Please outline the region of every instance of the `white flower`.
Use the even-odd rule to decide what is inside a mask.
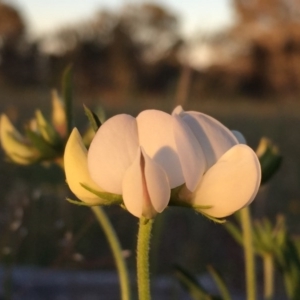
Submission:
[[[137,118],[124,114],[115,116],[111,118],[102,125],[96,134],[92,142],[88,152],[88,167],[91,177],[100,187],[109,192],[117,194],[122,194],[125,206],[134,216],[151,218],[165,209],[169,201],[171,188],[177,187],[185,182],[184,175],[181,168],[181,158],[177,148],[173,132],[173,119],[170,114],[155,110],[146,110],[139,114]]]
[[[208,207],[202,212],[215,217],[222,217],[232,213],[251,202],[257,192],[260,180],[260,167],[256,155],[248,146],[239,144],[243,139],[241,134],[232,132],[216,120],[204,114],[196,112],[184,112],[181,107],[177,107],[172,115],[156,110],[146,110],[139,114],[136,118],[123,114],[115,116],[106,121],[98,130],[88,150],[86,167],[86,150],[78,150],[83,148],[82,142],[72,133],[65,152],[65,166],[68,182],[72,190],[82,201],[86,201],[88,194],[83,195],[84,190],[78,182],[92,182],[96,189],[118,195],[122,195],[124,203],[129,212],[138,217],[152,218],[166,208],[169,203],[171,193],[171,189],[182,186],[179,196],[181,200],[187,202],[195,207]],[[83,151],[80,160],[76,158],[79,152]],[[80,143],[80,147],[74,144]]]
[[[239,143],[245,143],[244,137],[238,132],[234,131],[232,132],[216,120],[204,114],[197,112],[185,112],[179,107],[174,110],[173,114],[181,119],[191,130],[202,148],[206,162],[206,167],[204,173],[195,190],[191,190],[188,186],[184,188],[180,191],[181,198],[196,206],[210,207],[202,210],[206,214],[218,218],[224,217],[229,215],[251,203],[256,195],[260,185],[261,175],[260,163],[254,151],[249,147]]]

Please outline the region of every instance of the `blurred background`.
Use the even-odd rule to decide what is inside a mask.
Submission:
[[[270,137],[278,146],[284,158],[280,172],[260,192],[252,207],[254,218],[267,216],[273,219],[279,214],[286,214],[288,229],[296,236],[300,231],[300,103],[300,2],[296,0],[190,0],[181,2],[170,0],[152,2],[116,0],[108,2],[97,0],[81,1],[12,0],[0,2],[0,110],[5,112],[21,131],[38,108],[50,116],[51,89],[61,89],[61,75],[67,65],[73,64],[76,125],[83,130],[88,125],[82,107],[82,102],[95,110],[104,110],[107,117],[120,112],[136,115],[141,109],[154,108],[170,112],[179,103],[186,110],[196,110],[208,113],[222,121],[227,127],[241,131],[254,150],[262,136]],[[43,267],[48,269],[114,270],[114,262],[103,234],[87,208],[75,207],[64,200],[69,193],[61,170],[55,166],[42,166],[20,167],[7,163],[3,155],[0,164],[0,261],[10,266]],[[217,225],[190,211],[170,209],[157,219],[152,250],[153,260],[153,275],[171,275],[174,263],[179,263],[197,274],[203,274],[210,263],[222,272],[230,286],[237,290],[244,290],[243,269],[243,255],[240,248],[221,225]],[[130,268],[134,271],[135,247],[137,221],[117,206],[107,210],[115,226],[127,255]]]

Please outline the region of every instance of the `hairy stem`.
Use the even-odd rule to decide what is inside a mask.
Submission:
[[[138,238],[137,245],[137,268],[138,290],[139,300],[151,300],[150,286],[149,265],[149,251],[150,245],[151,231],[153,223],[153,220],[149,220],[141,217],[139,224]]]

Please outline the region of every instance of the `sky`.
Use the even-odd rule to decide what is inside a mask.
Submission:
[[[113,11],[119,9],[124,5],[131,3],[142,3],[151,1],[139,0],[51,0],[4,0],[4,2],[14,5],[22,12],[27,24],[29,33],[35,38],[42,35],[54,31],[62,26],[75,24],[78,22],[87,20],[93,16],[98,11],[105,8]],[[212,32],[223,28],[231,24],[233,17],[233,13],[230,6],[231,0],[187,0],[183,1],[175,0],[156,0],[154,3],[160,4],[176,14],[179,18],[183,33],[188,36],[198,32]]]

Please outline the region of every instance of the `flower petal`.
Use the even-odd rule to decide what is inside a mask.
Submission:
[[[190,112],[186,112],[182,111],[179,115],[188,125],[194,134],[196,138],[200,144],[203,150],[207,163],[207,169],[211,167],[222,155],[232,147],[238,143],[238,141],[231,131],[215,119],[209,116],[202,113],[192,111]],[[178,108],[176,108],[173,113],[173,114],[178,112]]]
[[[88,166],[91,177],[97,184],[110,193],[121,194],[122,192],[122,182],[125,172],[132,163],[136,155],[138,147],[138,137],[136,120],[131,115],[121,114],[111,118],[100,127],[91,143],[88,153]]]
[[[138,130],[140,144],[148,155],[164,169],[168,177],[171,188],[176,187],[184,183],[184,178],[179,158],[177,152],[177,148],[173,132],[173,124],[172,117],[168,114],[164,112],[156,110],[146,110],[139,114],[137,118]]]
[[[207,171],[192,197],[192,201],[194,205],[213,206],[210,208],[202,211],[212,216],[219,218],[227,216],[231,214],[252,202],[257,192],[260,185],[261,176],[260,163],[254,151],[250,147],[240,144],[233,147],[220,158],[216,164]]]
[[[175,113],[173,116],[173,121],[174,135],[178,153],[181,164],[182,170],[184,175],[186,187],[193,192],[198,184],[206,168],[206,160],[203,152],[201,147],[188,125]]]
[[[63,102],[61,101],[56,90],[52,90],[52,122],[55,128],[60,135],[60,136],[64,137],[66,134],[67,129],[67,125],[66,114]]]
[[[146,185],[150,200],[152,205],[156,212],[160,213],[167,207],[170,197],[171,190],[166,172],[164,171],[162,167],[148,156],[143,149],[141,149],[145,164],[144,170],[145,178]]]
[[[122,190],[123,200],[126,207],[129,212],[135,216],[139,218],[142,216],[143,205],[145,194],[145,188],[143,180],[142,172],[141,167],[141,153],[140,148],[133,162],[126,171],[122,183]]]
[[[90,177],[87,166],[87,151],[84,145],[81,137],[77,129],[74,128],[70,136],[66,145],[64,156],[64,165],[66,177],[67,182],[71,190],[78,198],[84,202],[91,204],[101,204],[101,199],[85,189],[79,184],[81,183],[85,184],[96,190],[104,191],[100,187],[95,184]]]
[[[170,197],[170,189],[168,180],[166,174],[159,164],[154,161],[147,155],[143,149],[140,149],[132,165],[128,169],[125,174],[122,185],[123,189],[123,197],[124,203],[129,212],[140,218],[142,215],[147,218],[153,218],[158,212],[162,212],[168,204]]]

